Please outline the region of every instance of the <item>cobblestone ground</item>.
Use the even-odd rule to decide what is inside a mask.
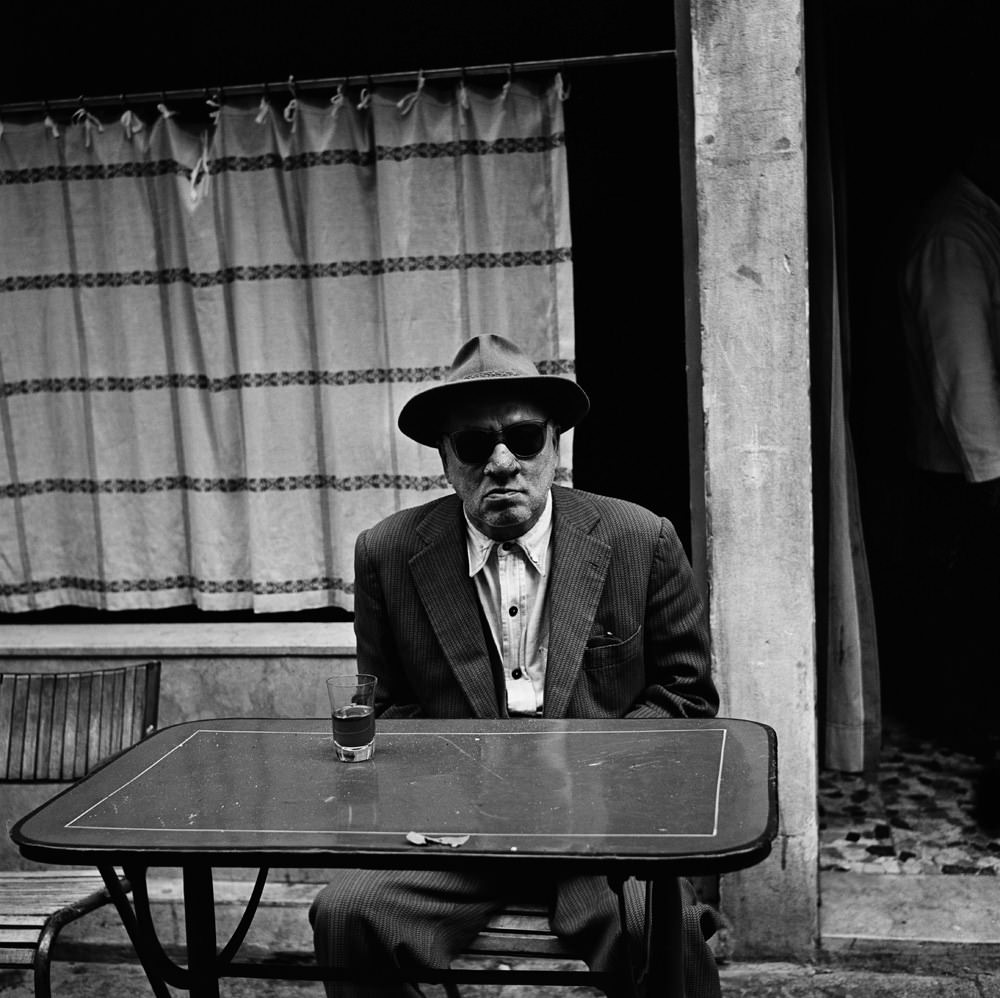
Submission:
[[[1000,998],[1000,978],[991,973],[932,975],[822,968],[790,964],[735,964],[722,969],[722,998]],[[141,972],[135,966],[111,964],[59,964],[53,971],[53,994],[59,998],[134,998],[151,994]],[[256,981],[222,982],[221,998],[322,998],[323,992],[318,984]],[[601,992],[582,988],[530,988],[509,986],[489,988],[462,988],[463,998],[597,998]],[[33,995],[29,977],[0,971],[0,995],[4,998],[29,998]],[[428,988],[428,998],[440,998],[441,991]],[[171,992],[180,998],[185,992]]]
[[[153,994],[140,967],[131,964],[57,963],[52,966],[52,991],[54,998],[146,998]],[[221,981],[221,998],[324,998],[324,991],[320,983],[256,980]],[[461,988],[463,998],[601,998],[603,993],[595,989],[581,987],[470,986]],[[32,977],[28,973],[0,971],[0,998],[33,998]],[[428,985],[424,990],[426,998],[445,998],[444,989]],[[187,998],[187,992],[171,989],[171,995]]]

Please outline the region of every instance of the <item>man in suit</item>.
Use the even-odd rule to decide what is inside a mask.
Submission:
[[[359,670],[378,675],[377,707],[381,717],[713,717],[719,701],[709,673],[707,633],[688,561],[670,523],[635,504],[554,486],[561,432],[580,422],[590,406],[585,392],[569,379],[543,375],[516,345],[496,335],[468,340],[456,356],[445,382],[414,396],[400,412],[399,427],[408,437],[438,449],[454,495],[394,514],[358,536],[355,559],[355,624]],[[603,877],[576,877],[550,882],[435,872],[338,871],[311,909],[317,955],[322,964],[382,967],[406,962],[445,967],[510,897],[544,899],[550,906],[552,927],[594,970],[618,967],[644,924],[644,887],[630,879],[623,890],[629,930],[622,937],[618,899]],[[685,883],[685,976],[688,996],[719,994],[718,974],[705,940],[716,930],[715,915]],[[413,988],[329,984],[330,996],[413,995]]]

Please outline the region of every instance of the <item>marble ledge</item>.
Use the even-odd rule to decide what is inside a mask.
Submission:
[[[347,623],[248,622],[243,623],[0,625],[0,659],[52,658],[56,657],[81,658],[128,656],[185,657],[201,656],[336,656],[353,657],[356,652],[353,624]]]

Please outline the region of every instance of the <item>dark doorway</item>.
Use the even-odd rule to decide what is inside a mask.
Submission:
[[[993,42],[1000,24],[1000,8],[991,3],[932,0],[813,0],[807,3],[807,56],[825,63],[812,96],[822,87],[830,112],[833,172],[842,207],[849,334],[844,355],[849,378],[850,424],[856,458],[864,537],[872,584],[883,706],[883,746],[880,772],[850,777],[827,773],[821,778],[821,869],[960,874],[995,873],[991,856],[1000,844],[981,808],[984,766],[990,758],[989,739],[970,722],[973,704],[991,687],[991,677],[975,670],[973,646],[954,600],[932,566],[949,560],[939,545],[941,516],[931,513],[914,481],[914,466],[907,455],[909,404],[898,280],[904,251],[917,215],[961,161],[961,150],[972,132],[993,128],[991,112],[997,80]],[[939,819],[938,831],[926,836],[921,830]],[[919,809],[921,783],[930,795]],[[887,892],[893,889],[891,877],[881,878]],[[946,854],[945,839],[956,848]]]
[[[578,379],[592,397],[593,413],[577,430],[574,478],[578,487],[635,501],[672,520],[690,556],[690,525],[686,369],[675,63],[672,59],[574,74],[576,81],[566,112],[573,235]]]

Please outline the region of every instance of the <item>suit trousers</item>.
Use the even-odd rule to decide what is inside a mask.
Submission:
[[[511,900],[547,903],[553,932],[594,971],[616,970],[626,956],[620,941],[619,899],[602,876],[580,876],[544,882],[439,871],[334,870],[332,880],[316,897],[309,913],[319,965],[362,968],[418,966],[444,968],[471,943],[488,921]],[[691,883],[681,880],[686,998],[719,998],[719,976],[707,941],[719,926],[717,912],[696,900]],[[328,981],[326,988],[329,998],[412,998],[421,992],[408,985],[368,985]],[[638,955],[644,927],[645,886],[630,878],[624,890],[629,952]]]

